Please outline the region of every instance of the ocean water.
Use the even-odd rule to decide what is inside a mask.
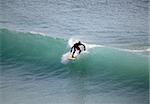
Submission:
[[[24,0],[4,0],[0,2],[0,60],[0,102],[3,104],[34,104],[32,103],[41,104],[149,104],[149,64],[150,66],[149,55],[150,51],[149,46],[149,1],[147,0]],[[86,52],[82,52],[74,62],[67,59],[70,48],[76,40],[80,40],[85,44],[87,48]]]

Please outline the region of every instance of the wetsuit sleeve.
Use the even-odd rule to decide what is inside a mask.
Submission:
[[[80,44],[84,46],[84,50],[86,50],[86,48],[84,44]]]
[[[73,47],[72,46],[70,52],[72,52]]]

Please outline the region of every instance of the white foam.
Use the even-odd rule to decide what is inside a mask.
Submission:
[[[134,50],[130,49],[122,49],[122,50],[130,52],[134,52],[138,53],[145,52],[150,52],[150,51],[149,47],[148,49],[138,49]]]
[[[34,34],[38,34],[44,36],[46,36],[46,34],[41,32],[30,31],[30,33]]]
[[[70,52],[66,52],[68,53],[63,54],[61,58],[61,63],[63,64],[67,64],[69,62],[68,58],[70,54]]]
[[[70,38],[68,41],[69,48],[70,47],[74,46],[73,45],[79,41],[79,39]]]
[[[147,48],[146,51],[149,52],[150,52],[150,48]]]

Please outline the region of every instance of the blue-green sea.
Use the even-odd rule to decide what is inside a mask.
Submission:
[[[150,63],[149,56],[150,52],[149,35],[149,1],[147,0],[4,0],[0,2],[0,103],[3,104],[149,104],[149,67]],[[87,50],[79,55],[76,60],[69,60],[67,59],[70,49],[74,42],[79,40],[86,45]]]

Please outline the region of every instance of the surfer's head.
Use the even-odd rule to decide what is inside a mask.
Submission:
[[[78,41],[79,44],[81,44],[81,41]]]

